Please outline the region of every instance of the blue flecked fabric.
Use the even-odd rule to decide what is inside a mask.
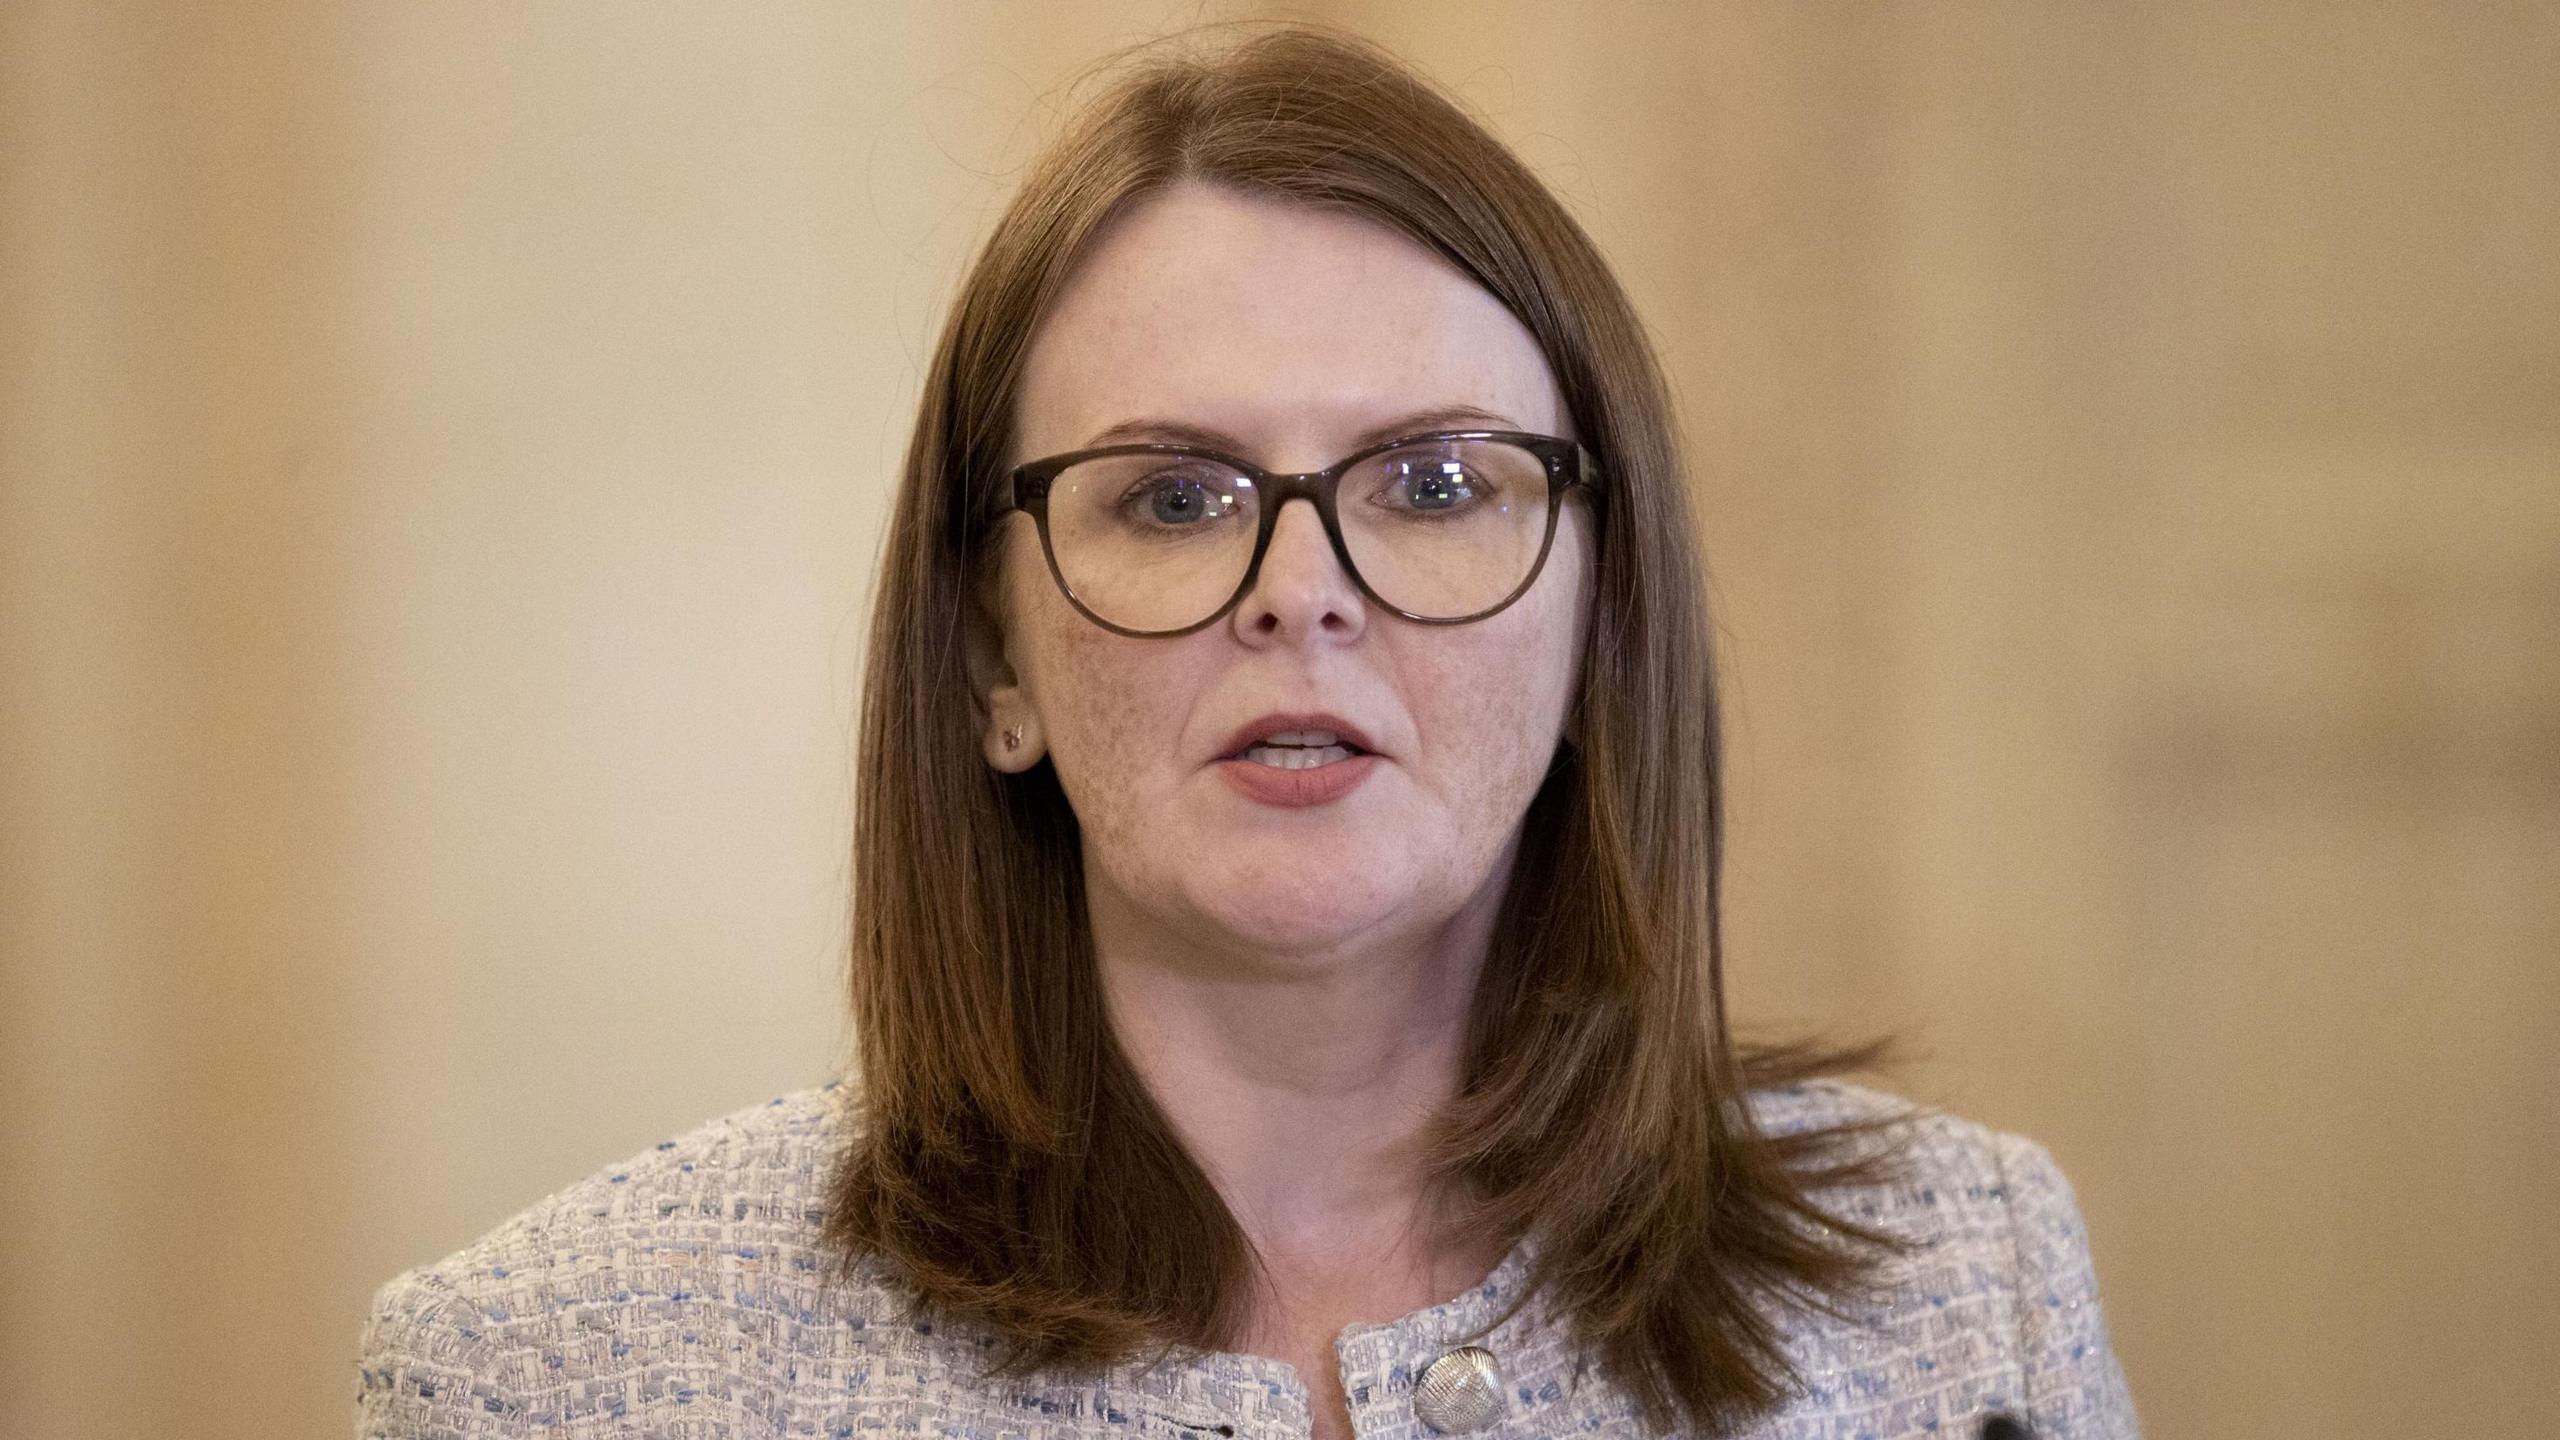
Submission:
[[[816,1241],[827,1169],[845,1134],[850,1087],[838,1080],[712,1121],[542,1200],[452,1256],[397,1276],[379,1289],[359,1340],[358,1437],[847,1437],[862,1435],[1289,1440],[1311,1433],[1306,1392],[1289,1364],[1255,1354],[1182,1352],[1164,1364],[989,1384],[977,1378],[989,1338],[907,1317],[906,1295],[883,1264],[866,1260],[853,1288],[824,1286]],[[2131,1440],[2137,1422],[2102,1314],[2084,1232],[2070,1187],[2042,1146],[1953,1116],[1921,1111],[1911,1117],[1912,1180],[1890,1190],[1827,1199],[1850,1214],[1925,1240],[1882,1306],[1849,1321],[1784,1310],[1785,1340],[1805,1385],[1789,1405],[1744,1433],[1748,1440],[1892,1440],[1977,1436],[1985,1416],[2010,1413],[2044,1440]],[[1478,1287],[1440,1306],[1341,1332],[1335,1352],[1361,1440],[1421,1440],[1435,1433],[1413,1413],[1411,1388],[1429,1362],[1462,1342],[1491,1350],[1505,1385],[1505,1411],[1477,1434],[1497,1440],[1640,1433],[1632,1399],[1578,1362],[1566,1328],[1536,1299],[1482,1337],[1536,1254],[1533,1241],[1512,1252]],[[1867,1088],[1825,1080],[1752,1096],[1763,1126],[1782,1132],[1899,1103]]]

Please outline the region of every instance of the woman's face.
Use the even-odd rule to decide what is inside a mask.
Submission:
[[[1096,926],[1151,931],[1189,949],[1306,956],[1369,940],[1423,940],[1498,903],[1520,822],[1558,743],[1578,677],[1589,570],[1588,516],[1578,498],[1566,507],[1536,585],[1490,619],[1457,626],[1415,625],[1373,607],[1339,566],[1310,503],[1284,506],[1252,592],[1216,623],[1177,638],[1129,638],[1099,628],[1072,609],[1047,571],[1032,517],[1012,512],[1002,522],[1001,660],[982,638],[974,658],[993,712],[984,744],[990,763],[1015,771],[1048,757],[1079,820]],[[1450,428],[1516,429],[1571,437],[1560,392],[1531,335],[1495,298],[1428,250],[1373,221],[1190,183],[1156,195],[1118,216],[1087,253],[1030,348],[1016,416],[1014,462],[1120,440],[1223,438],[1218,447],[1274,472],[1324,469],[1376,437]],[[1274,804],[1230,756],[1240,726],[1286,713],[1329,712],[1365,733],[1373,753],[1358,784],[1321,804]]]

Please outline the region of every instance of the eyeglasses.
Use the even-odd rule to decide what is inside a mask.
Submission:
[[[1507,607],[1532,586],[1550,549],[1564,495],[1574,486],[1598,494],[1598,462],[1577,441],[1511,431],[1451,431],[1384,440],[1316,473],[1276,474],[1215,451],[1178,444],[1132,443],[1072,452],[1027,462],[1011,472],[1012,504],[1035,517],[1050,570],[1070,603],[1091,622],[1129,637],[1176,637],[1215,622],[1250,593],[1284,505],[1297,497],[1312,501],[1336,558],[1364,597],[1390,613],[1416,623],[1452,625],[1481,620]]]

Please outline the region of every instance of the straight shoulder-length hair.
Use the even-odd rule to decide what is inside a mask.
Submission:
[[[1541,1292],[1657,1429],[1723,1429],[1770,1410],[1793,1389],[1771,1301],[1840,1310],[1866,1292],[1898,1241],[1832,1213],[1818,1191],[1883,1181],[1895,1152],[1871,1118],[1789,1135],[1762,1134],[1744,1097],[1754,1088],[1867,1065],[1881,1047],[1737,1046],[1722,1002],[1720,733],[1703,565],[1665,380],[1631,304],[1586,233],[1520,161],[1454,103],[1373,45],[1295,24],[1140,46],[1035,164],[968,270],[927,372],[876,595],[858,743],[849,984],[859,1080],[857,1123],[830,1181],[824,1235],[847,1281],[863,1255],[893,1261],[922,1306],[995,1335],[995,1374],[1110,1365],[1176,1347],[1233,1348],[1258,1269],[1251,1243],[1123,1055],[1106,1021],[1084,901],[1078,823],[1050,765],[1005,776],[981,758],[983,715],[962,662],[964,633],[994,565],[1018,382],[1029,341],[1097,227],[1133,201],[1185,181],[1360,215],[1409,236],[1498,297],[1534,336],[1603,472],[1584,667],[1566,733],[1531,804],[1467,1025],[1460,1088],[1427,1132],[1433,1177],[1478,1198],[1473,1232],[1537,1240],[1537,1260],[1514,1306]]]

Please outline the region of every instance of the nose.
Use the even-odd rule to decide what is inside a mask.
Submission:
[[[1252,588],[1239,604],[1232,620],[1238,638],[1253,644],[1302,642],[1319,637],[1340,641],[1355,638],[1366,626],[1365,600],[1335,555],[1313,502],[1300,497],[1283,503]]]

